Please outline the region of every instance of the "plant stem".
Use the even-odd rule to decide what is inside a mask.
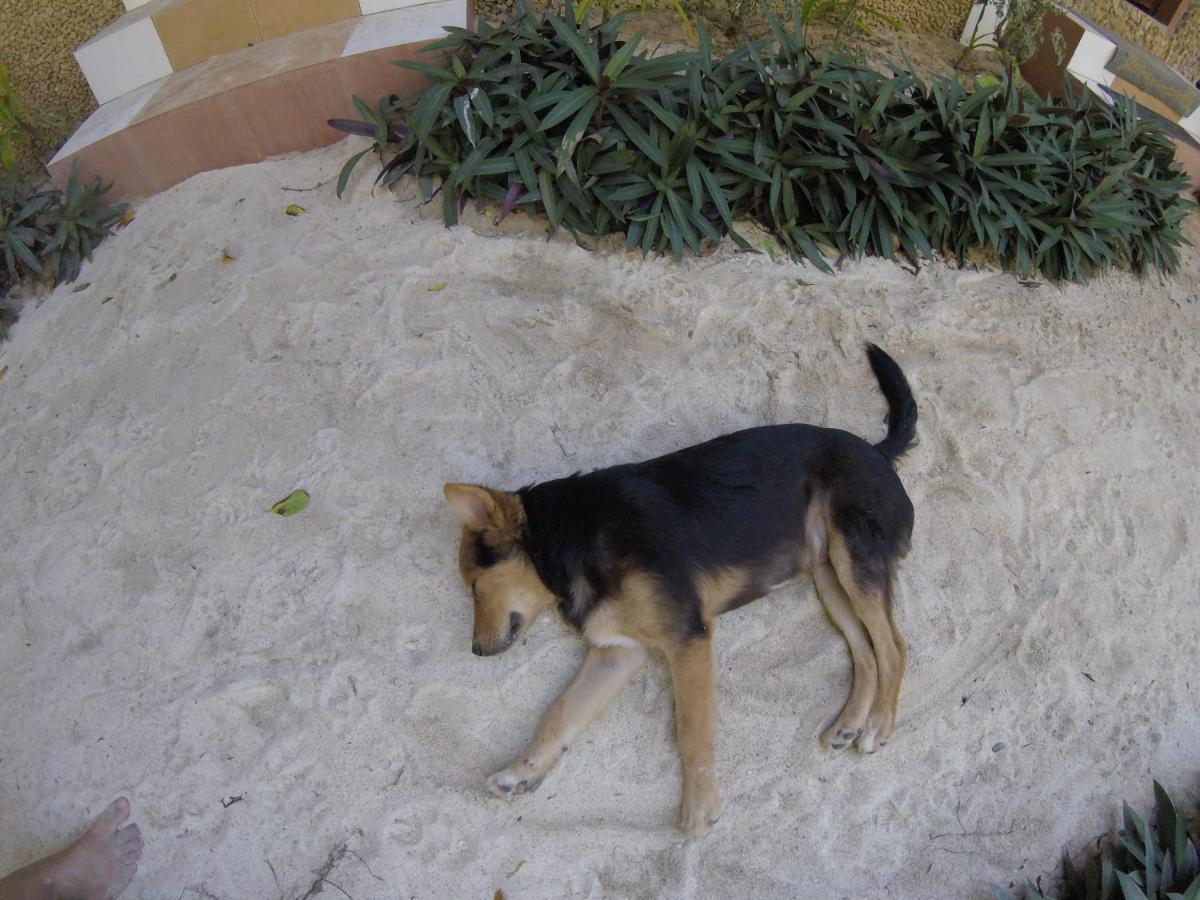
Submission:
[[[978,33],[985,13],[992,0],[983,0],[982,5],[971,34],[965,47],[958,59],[954,63],[953,67],[957,72],[969,53],[976,49],[977,45]]]

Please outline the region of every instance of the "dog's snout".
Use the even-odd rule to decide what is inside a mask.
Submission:
[[[472,651],[475,655],[488,657],[500,654],[510,648],[515,642],[525,624],[525,618],[519,613],[513,612],[509,614],[507,634],[498,627],[488,631],[472,643]]]

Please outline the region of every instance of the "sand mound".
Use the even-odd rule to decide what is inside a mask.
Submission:
[[[200,176],[150,201],[71,286],[28,309],[0,354],[0,510],[0,871],[49,849],[121,791],[131,796],[148,845],[131,897],[300,898],[322,876],[356,899],[410,897],[709,897],[987,897],[986,882],[1040,874],[1112,821],[1121,797],[1148,803],[1151,775],[1180,790],[1200,777],[1199,561],[1199,254],[1166,286],[1118,273],[1082,287],[1026,287],[1004,274],[861,261],[832,279],[805,267],[725,252],[684,265],[579,249],[572,241],[443,230],[434,211],[358,184],[349,199],[280,190],[332,179],[349,150],[343,147]],[[535,794],[509,805],[484,796],[482,780],[518,750],[581,656],[581,644],[549,617],[509,654],[483,661],[469,654],[469,601],[455,578],[455,527],[439,493],[446,479],[510,486],[673,449],[738,427],[803,419],[879,437],[884,406],[859,348],[864,338],[881,343],[908,371],[921,408],[920,445],[900,466],[918,513],[912,552],[900,575],[898,616],[912,653],[896,740],[875,757],[821,752],[816,741],[849,690],[849,655],[806,583],[724,617],[718,635],[723,819],[709,838],[687,844],[673,829],[679,786],[666,673],[655,661]],[[297,486],[312,492],[310,508],[286,520],[265,510]]]

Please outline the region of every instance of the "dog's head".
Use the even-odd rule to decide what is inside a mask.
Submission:
[[[477,655],[490,656],[506,651],[555,598],[542,582],[521,543],[525,530],[525,514],[520,498],[514,494],[466,484],[448,484],[443,488],[446,498],[463,526],[459,557],[460,575],[473,597],[474,615],[472,651]]]

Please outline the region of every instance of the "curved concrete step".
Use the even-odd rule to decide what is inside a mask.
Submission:
[[[419,51],[426,43],[444,36],[443,26],[465,27],[475,17],[469,0],[440,0],[347,20],[278,38],[211,59],[145,85],[101,106],[69,139],[48,165],[52,180],[62,185],[76,163],[85,181],[97,176],[114,184],[110,200],[135,199],[155,194],[199,172],[258,161],[268,157],[327,145],[345,136],[325,125],[330,117],[362,118],[351,101],[354,94],[372,102],[389,93],[414,94],[425,83],[421,75],[392,65],[398,59],[430,60]]]
[[[213,0],[125,0],[128,11],[76,50],[74,55],[99,104],[104,104],[166,76],[215,57],[266,41],[345,20],[414,5],[412,0]]]

